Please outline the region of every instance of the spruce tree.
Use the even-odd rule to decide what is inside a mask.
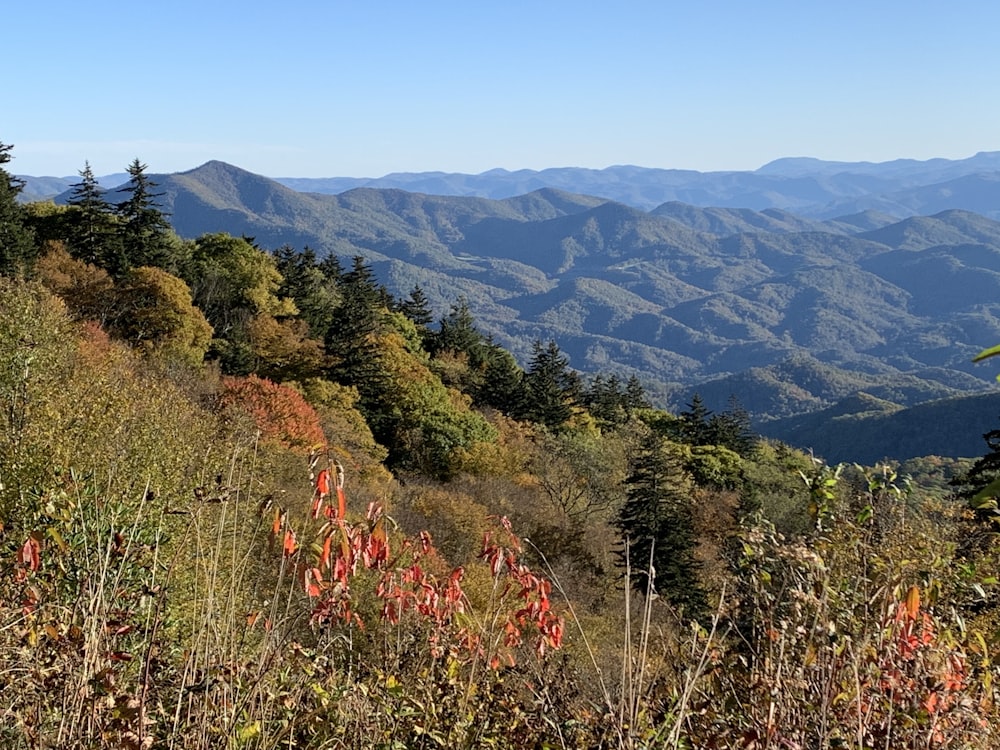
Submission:
[[[433,320],[433,316],[428,298],[419,285],[415,285],[411,291],[409,297],[397,305],[396,309],[414,323],[422,332],[426,332]]]
[[[706,597],[698,579],[699,566],[694,554],[696,544],[690,508],[693,483],[689,474],[685,471],[682,458],[674,445],[660,438],[655,438],[634,458],[626,484],[626,500],[615,522],[622,538],[622,547],[618,555],[623,566],[627,553],[631,576],[631,584],[637,591],[646,592],[650,584],[655,593],[666,598],[687,617],[698,618],[706,611]]]
[[[332,279],[317,260],[315,252],[307,246],[301,253],[286,245],[274,252],[276,266],[283,280],[277,292],[278,296],[293,300],[299,312],[299,317],[307,324],[310,336],[320,341],[325,339],[334,319],[334,313],[341,300],[338,285],[341,274],[339,270]]]
[[[682,441],[691,445],[707,445],[712,443],[709,424],[714,413],[706,407],[700,394],[695,393],[685,411],[681,412],[678,416],[680,420],[680,432],[678,436]]]
[[[707,438],[710,444],[726,447],[740,455],[746,457],[752,456],[756,448],[758,438],[752,428],[749,414],[742,406],[735,396],[731,396],[727,410],[718,414],[714,414],[708,419],[707,428]]]
[[[331,378],[345,385],[357,386],[362,397],[362,404],[372,404],[384,379],[384,369],[380,362],[381,357],[377,337],[384,329],[383,291],[377,282],[371,267],[367,265],[362,257],[358,256],[353,259],[352,269],[342,275],[338,287],[342,301],[333,312],[325,340],[326,352],[336,359],[330,373]]]
[[[23,189],[25,183],[0,167],[0,274],[8,275],[29,270],[37,255],[37,249],[33,233],[26,224],[24,208],[17,202],[17,197]],[[12,146],[0,142],[0,165],[8,163],[11,159]]]
[[[524,379],[526,402],[521,417],[544,425],[550,428],[558,427],[568,421],[573,413],[573,406],[578,402],[580,395],[580,385],[579,376],[568,367],[568,358],[563,355],[553,340],[544,347],[540,341],[535,341],[533,347],[533,356]]]
[[[632,375],[628,380],[625,387],[624,402],[626,410],[630,412],[636,409],[648,409],[652,407],[646,395],[644,388],[636,375]]]
[[[137,158],[126,168],[131,179],[118,191],[128,196],[115,207],[121,222],[120,231],[121,244],[115,257],[109,259],[106,269],[114,276],[119,277],[133,267],[152,266],[173,271],[171,239],[171,229],[164,214],[158,207],[156,201],[163,194],[153,192],[157,184],[146,175],[147,166]]]
[[[88,160],[79,174],[82,180],[72,186],[73,191],[67,203],[76,209],[75,221],[71,224],[70,237],[70,248],[74,257],[85,262],[105,268],[115,258],[120,257],[120,250],[114,246],[120,241],[114,232],[114,209],[104,198],[104,192],[97,181]]]
[[[461,295],[452,306],[448,314],[440,320],[438,333],[428,341],[428,346],[433,352],[450,351],[467,355],[470,366],[477,367],[483,364],[485,339],[483,335],[475,326],[475,320],[470,310],[467,299]]]
[[[525,410],[526,394],[523,371],[517,364],[513,356],[501,347],[491,343],[487,345],[482,377],[473,394],[474,403],[479,406],[492,408],[510,416],[520,416]]]

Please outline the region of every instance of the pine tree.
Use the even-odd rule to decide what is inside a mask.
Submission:
[[[540,341],[535,341],[533,347],[533,356],[525,377],[526,403],[521,417],[544,425],[550,428],[558,427],[568,421],[573,413],[573,406],[578,402],[580,395],[580,385],[579,376],[568,367],[568,359],[560,351],[554,340],[544,347]]]
[[[77,214],[72,225],[69,239],[73,257],[100,267],[106,267],[110,260],[120,256],[120,250],[114,247],[119,240],[114,233],[114,209],[106,200],[88,161],[79,173],[81,181],[72,186],[73,191],[68,201],[69,205],[75,207]]]
[[[615,523],[621,534],[623,547],[619,552],[620,563],[624,565],[626,553],[631,571],[631,586],[644,593],[651,584],[654,592],[666,598],[687,617],[699,618],[706,610],[706,596],[698,580],[699,565],[694,555],[696,543],[690,509],[693,482],[683,467],[683,460],[667,441],[655,438],[633,461],[630,473],[626,481],[626,500]]]
[[[384,380],[384,369],[381,364],[377,337],[384,329],[383,291],[377,282],[371,267],[367,265],[362,257],[358,256],[353,259],[352,269],[343,275],[338,286],[342,301],[333,313],[325,339],[326,352],[336,359],[330,373],[331,378],[345,385],[356,386],[362,397],[362,406],[372,405]]]
[[[433,321],[433,316],[428,298],[419,285],[415,285],[411,291],[409,297],[397,305],[396,309],[414,323],[420,329],[426,331]]]
[[[481,381],[475,389],[473,396],[475,405],[496,409],[509,416],[518,416],[525,411],[526,393],[524,379],[524,373],[510,353],[497,345],[489,343],[486,349],[485,362]]]
[[[475,327],[475,320],[470,310],[467,299],[461,295],[451,307],[449,314],[440,320],[438,333],[429,340],[428,345],[432,352],[449,351],[466,354],[471,367],[478,367],[483,364],[485,339],[481,332]]]
[[[27,270],[33,263],[37,255],[37,249],[33,233],[26,224],[24,208],[17,202],[17,197],[23,189],[25,183],[0,167],[0,274],[9,275]],[[14,146],[0,143],[0,165],[8,163],[12,158],[10,152]]]
[[[117,204],[116,209],[121,222],[120,232],[121,244],[120,249],[116,248],[116,257],[109,258],[106,268],[112,275],[118,277],[134,267],[151,266],[173,271],[171,240],[171,229],[164,214],[156,205],[156,201],[162,194],[152,192],[157,185],[145,173],[147,166],[136,159],[126,168],[130,178],[128,182],[119,192],[126,194],[127,198]]]

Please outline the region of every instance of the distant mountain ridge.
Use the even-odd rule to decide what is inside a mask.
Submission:
[[[673,201],[703,207],[721,207],[763,210],[772,208],[790,211],[805,217],[825,219],[873,210],[899,218],[935,213],[948,208],[960,208],[1000,220],[1000,152],[982,152],[965,159],[895,160],[881,163],[828,161],[799,157],[777,159],[753,171],[706,172],[621,165],[598,169],[572,167],[510,171],[497,168],[477,175],[445,172],[395,173],[376,178],[331,177],[327,178],[279,177],[272,180],[300,192],[338,194],[359,188],[396,189],[432,195],[478,197],[500,200],[546,188],[601,197],[645,210]],[[25,196],[33,200],[53,197],[79,180],[75,177],[22,177],[27,182]],[[99,178],[107,188],[124,179],[123,174]]]

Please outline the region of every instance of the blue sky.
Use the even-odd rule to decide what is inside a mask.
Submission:
[[[49,0],[41,4],[15,0],[5,5],[0,36],[7,71],[0,94],[0,142],[14,144],[12,172],[33,175],[74,176],[88,159],[97,175],[121,171],[136,156],[154,172],[184,171],[216,158],[269,177],[378,176],[397,171],[458,171],[628,164],[701,170],[752,169],[781,156],[880,161],[898,158],[961,158],[1000,148],[1000,2],[982,1],[808,0],[609,2],[546,0],[496,2],[241,0],[174,0],[162,3]]]

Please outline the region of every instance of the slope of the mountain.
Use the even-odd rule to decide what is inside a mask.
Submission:
[[[761,428],[764,433],[813,451],[830,462],[850,461],[870,465],[885,459],[903,460],[917,456],[935,455],[954,457],[977,457],[985,451],[982,434],[997,427],[1000,416],[1000,393],[994,390],[988,393],[959,396],[931,401],[907,408],[866,394],[857,394],[824,410],[767,423]]]
[[[809,231],[838,231],[829,223],[803,218],[791,213],[777,209],[767,209],[763,211],[757,211],[741,208],[721,208],[715,207],[701,208],[685,203],[673,201],[662,204],[650,211],[651,215],[672,219],[694,230],[722,236],[743,233],[763,232],[774,233],[793,233]]]
[[[828,408],[856,393],[863,392],[869,396],[906,407],[937,399],[968,393],[987,391],[993,388],[989,382],[973,375],[945,368],[930,367],[912,371],[901,371],[888,367],[850,370],[823,362],[809,355],[795,354],[765,366],[754,367],[701,383],[688,389],[676,399],[675,405],[683,405],[697,391],[708,407],[717,410],[724,409],[731,395],[736,395],[745,408],[756,416],[755,424],[767,426],[768,434],[776,435],[782,429],[780,420],[804,413]]]

